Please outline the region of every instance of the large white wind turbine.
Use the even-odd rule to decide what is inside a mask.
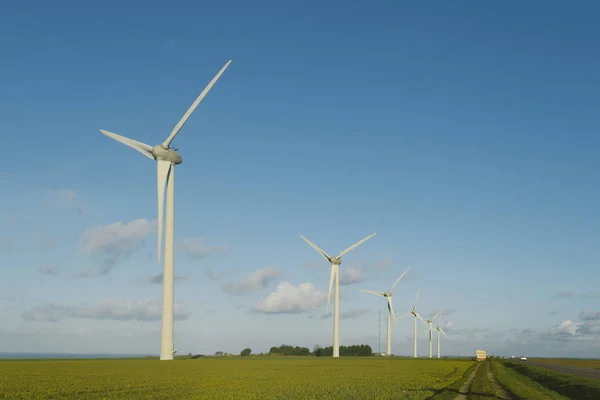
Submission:
[[[414,334],[413,353],[413,357],[417,359],[417,318],[418,318],[425,323],[426,323],[424,319],[421,317],[416,308],[417,306],[419,295],[420,289],[418,289],[414,305],[412,311],[406,314],[399,317],[397,318],[399,319],[412,315],[414,316]]]
[[[136,150],[145,156],[157,162],[158,215],[158,262],[160,263],[161,256],[163,228],[163,216],[165,189],[166,185],[166,201],[164,257],[163,287],[161,336],[160,360],[173,360],[173,345],[174,296],[174,166],[182,163],[182,159],[175,148],[169,146],[190,116],[231,62],[230,59],[197,98],[174,128],[166,140],[162,143],[153,147],[149,145],[104,130],[100,130],[103,134]]]
[[[429,357],[431,360],[432,356],[432,324],[434,319],[444,311],[442,310],[437,313],[431,317],[424,320],[425,323],[428,324],[429,334]]]
[[[440,332],[449,339],[450,339],[443,330],[440,326],[440,324],[442,316],[444,310],[441,311],[439,317],[436,328],[437,332],[438,330],[437,339],[437,357],[439,360],[440,356]]]
[[[335,278],[335,287],[334,308],[333,319],[334,323],[333,340],[333,357],[339,357],[339,267],[341,264],[341,257],[357,247],[375,235],[377,233],[374,233],[363,239],[344,250],[335,257],[330,256],[305,237],[300,235],[303,240],[305,241],[325,258],[331,264],[330,279],[327,306],[327,312],[329,306],[334,280]]]
[[[387,314],[387,349],[386,353],[389,357],[391,354],[391,321],[393,320],[396,325],[396,320],[393,307],[392,298],[392,291],[399,282],[408,271],[410,268],[409,266],[398,279],[394,283],[387,292],[378,292],[367,290],[360,290],[360,291],[368,293],[387,298],[388,313]]]

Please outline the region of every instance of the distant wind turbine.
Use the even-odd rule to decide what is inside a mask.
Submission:
[[[430,318],[425,319],[424,323],[428,324],[429,334],[429,357],[431,360],[432,356],[432,324],[434,319],[444,311],[445,310],[441,310]],[[439,338],[438,341],[439,343]]]
[[[339,267],[341,264],[341,257],[365,242],[377,233],[374,233],[363,239],[344,250],[335,257],[330,256],[305,237],[300,235],[302,239],[323,256],[331,265],[329,290],[328,295],[327,308],[327,312],[329,305],[334,282],[335,278],[335,287],[334,308],[333,319],[334,323],[333,338],[333,357],[339,357]]]
[[[419,314],[416,309],[418,301],[420,289],[418,289],[414,305],[412,311],[406,314],[399,317],[397,318],[399,319],[412,315],[414,316],[414,336],[413,353],[413,357],[417,359],[417,318],[418,318],[425,323],[426,323],[424,319]]]
[[[387,292],[376,292],[368,290],[360,290],[360,291],[368,293],[387,298],[388,313],[387,314],[387,350],[386,352],[388,356],[392,354],[391,349],[391,321],[393,320],[396,326],[396,320],[393,307],[392,298],[392,291],[395,287],[408,271],[410,268],[409,266],[394,283],[388,290]]]
[[[440,332],[450,340],[450,339],[443,330],[440,326],[440,324],[442,316],[444,310],[441,311],[439,317],[436,328],[437,332],[438,330],[437,339],[437,357],[439,360],[440,356]]]
[[[230,59],[197,98],[174,128],[166,140],[162,143],[153,147],[147,144],[100,129],[103,134],[138,151],[147,157],[157,162],[158,217],[158,260],[160,264],[162,247],[164,200],[166,185],[166,210],[164,254],[163,288],[160,360],[173,360],[174,314],[174,166],[182,163],[182,158],[178,153],[176,148],[170,148],[171,143],[190,116],[231,62]]]

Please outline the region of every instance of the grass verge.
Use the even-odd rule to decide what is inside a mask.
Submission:
[[[505,363],[498,361],[492,361],[490,367],[496,379],[500,385],[507,393],[512,398],[519,400],[564,400],[569,398],[549,389],[527,377],[512,369],[507,367]]]
[[[508,369],[513,371],[557,393],[570,398],[582,400],[596,400],[600,399],[600,381],[568,374],[560,373],[535,366],[507,362],[503,365]]]

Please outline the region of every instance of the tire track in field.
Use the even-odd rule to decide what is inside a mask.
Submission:
[[[496,379],[491,368],[489,368],[487,372],[487,377],[488,379],[492,384],[494,388],[495,393],[498,398],[506,400],[510,400],[512,397],[509,396],[506,392],[500,385]]]
[[[467,380],[461,387],[459,391],[459,395],[454,399],[457,400],[468,400],[468,393],[470,392],[470,388],[473,380],[478,370],[481,366],[480,362],[477,365],[469,376]]]

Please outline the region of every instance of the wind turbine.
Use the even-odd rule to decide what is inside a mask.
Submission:
[[[443,330],[440,326],[440,323],[444,309],[440,313],[436,328],[437,332],[438,330],[437,339],[437,357],[439,360],[440,356],[440,332],[449,339],[450,339]]]
[[[441,310],[430,318],[424,320],[425,323],[428,324],[429,332],[429,357],[431,360],[432,356],[432,324],[434,319],[444,311],[445,310]],[[438,341],[439,343],[439,339],[438,337]],[[439,351],[438,349],[438,353],[439,355]]]
[[[389,357],[391,354],[391,321],[393,320],[396,326],[396,320],[393,307],[392,298],[392,291],[399,282],[408,271],[410,268],[409,266],[398,279],[394,283],[387,292],[376,292],[368,290],[359,290],[363,292],[368,293],[387,298],[388,307],[387,318],[387,348],[386,352]]]
[[[339,357],[339,267],[341,264],[341,257],[365,242],[377,233],[374,233],[356,243],[344,250],[335,257],[330,256],[305,237],[300,235],[302,239],[323,256],[331,264],[330,279],[327,306],[327,312],[329,306],[333,284],[335,278],[335,286],[334,309],[333,319],[334,323],[333,338],[333,357]]]
[[[160,360],[173,360],[174,280],[174,166],[182,163],[182,157],[177,153],[178,149],[169,146],[198,105],[210,90],[231,62],[230,59],[197,98],[178,123],[164,142],[154,147],[104,130],[99,130],[105,135],[138,151],[147,157],[157,162],[158,215],[158,262],[160,263],[162,246],[164,199],[166,185],[166,205],[163,282],[161,337]]]
[[[412,311],[402,316],[398,317],[398,319],[399,319],[412,315],[414,316],[414,336],[413,353],[413,357],[417,359],[417,318],[418,318],[425,323],[426,323],[424,319],[419,314],[416,309],[418,301],[420,289],[418,289],[415,302]]]

